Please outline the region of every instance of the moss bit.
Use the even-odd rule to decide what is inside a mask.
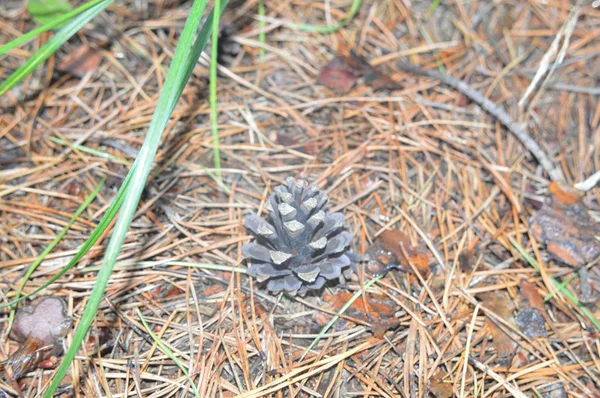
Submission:
[[[305,295],[307,291],[321,289],[328,280],[338,280],[340,276],[349,277],[354,266],[347,249],[353,236],[344,229],[344,216],[340,213],[327,213],[326,207],[328,202],[328,196],[315,185],[308,185],[304,180],[288,177],[286,181],[287,185],[281,185],[276,187],[264,206],[269,212],[268,221],[254,214],[246,217],[245,224],[256,240],[243,246],[243,255],[249,259],[248,274],[254,277],[260,282],[267,281],[266,288],[273,293],[285,292],[292,295],[298,294]]]

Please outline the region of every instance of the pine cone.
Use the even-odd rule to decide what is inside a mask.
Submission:
[[[274,293],[284,291],[292,295],[297,294],[304,295],[309,289],[314,290],[322,288],[328,280],[337,280],[343,273],[348,277],[354,267],[347,251],[352,235],[344,230],[344,216],[340,213],[327,213],[326,208],[328,196],[315,185],[308,185],[305,181],[287,177],[287,185],[277,186],[264,206],[270,212],[268,221],[253,214],[246,217],[245,224],[257,240],[242,247],[243,253],[249,260],[248,274],[254,277],[260,282],[267,281],[267,289]]]

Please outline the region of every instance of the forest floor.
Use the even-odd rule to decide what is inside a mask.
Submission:
[[[600,397],[599,292],[600,188],[572,189],[600,169],[600,9],[585,0],[580,8],[570,1],[437,1],[365,0],[356,16],[337,33],[305,33],[285,23],[328,24],[345,19],[350,1],[266,0],[265,44],[260,42],[256,0],[232,1],[222,19],[224,34],[218,84],[220,171],[214,168],[208,93],[208,56],[199,61],[163,136],[151,176],[91,329],[60,390],[63,396],[161,397],[193,395],[183,369],[147,334],[142,319],[187,369],[201,397]],[[115,2],[0,102],[0,304],[12,301],[28,268],[61,231],[88,195],[107,177],[98,194],[26,282],[24,294],[38,289],[69,262],[103,215],[135,159],[147,130],[191,2],[155,0]],[[318,185],[329,195],[331,209],[343,213],[353,238],[350,249],[361,258],[355,276],[302,296],[273,295],[248,275],[240,247],[252,239],[243,222],[248,214],[263,212],[267,196],[290,175]],[[75,326],[82,316],[110,235],[108,231],[79,263],[34,297],[61,297]],[[460,79],[504,111],[541,149],[564,178],[558,182],[514,133],[466,94],[439,81],[402,70],[399,60]],[[0,367],[0,396],[37,397],[48,384],[61,353],[13,380],[10,366]],[[0,15],[0,43],[5,43],[35,27],[20,1],[9,1]],[[52,35],[48,32],[1,58],[1,82]],[[0,309],[0,363],[25,344],[7,333],[10,308]],[[320,336],[330,319],[341,310],[341,316]],[[73,329],[67,329],[64,344],[69,347]],[[348,309],[341,309],[357,292],[359,296]]]

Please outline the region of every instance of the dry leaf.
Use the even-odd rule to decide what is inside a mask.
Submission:
[[[50,351],[52,347],[44,347],[44,344],[39,340],[30,336],[20,346],[17,351],[12,354],[6,361],[6,366],[12,370],[11,380],[20,380],[25,374],[37,368],[40,363],[41,363],[51,356]]]
[[[327,87],[341,94],[348,92],[355,84],[359,77],[357,73],[349,66],[344,58],[336,56],[323,68],[319,76],[318,81]]]
[[[509,296],[504,292],[494,291],[478,295],[485,307],[489,309],[501,318],[510,323],[514,323],[512,314],[513,310],[513,304]],[[501,329],[497,326],[495,322],[487,318],[486,323],[491,332],[493,344],[500,358],[506,358],[512,355],[516,347],[516,343]]]
[[[328,87],[342,94],[348,92],[361,77],[364,78],[364,83],[370,86],[375,90],[384,89],[397,89],[401,86],[390,78],[377,70],[370,65],[367,60],[350,50],[349,55],[339,55],[333,58],[321,71],[318,81]]]
[[[444,381],[444,375],[442,372],[438,372],[433,375],[429,381],[429,393],[433,395],[436,398],[449,398],[454,396],[453,383],[449,381]]]
[[[548,185],[548,190],[551,195],[561,204],[570,205],[578,203],[582,198],[584,194],[583,192],[574,188],[570,187],[561,186],[558,182],[554,181]]]
[[[418,247],[411,245],[407,235],[397,230],[385,230],[378,238],[375,243],[366,251],[369,259],[369,271],[375,273],[379,273],[386,269],[393,268],[397,268],[405,272],[414,272],[406,258],[405,253],[407,254],[412,264],[418,269],[422,276],[426,277],[430,271],[429,264],[430,256]]]
[[[382,337],[385,332],[399,323],[395,317],[396,304],[386,296],[369,294],[366,299],[360,297],[354,301],[350,307],[344,313],[345,315],[371,324],[372,330],[376,337]],[[332,311],[338,312],[354,295],[348,292],[342,292],[336,295],[324,295],[323,299],[329,306]],[[324,326],[332,317],[323,313],[317,312],[313,318],[320,326]],[[342,320],[339,327],[346,327],[346,321]]]
[[[96,71],[102,59],[102,54],[101,50],[95,47],[91,47],[85,44],[82,44],[73,51],[67,54],[60,62],[57,66],[57,69],[63,72],[69,73],[75,76],[81,77],[87,73]]]
[[[590,217],[586,209],[581,203],[569,204],[560,203],[563,199],[551,199],[533,216],[530,231],[536,240],[547,244],[547,251],[557,259],[571,266],[579,266],[587,264],[600,256],[600,242],[595,238],[600,235],[600,224]]]

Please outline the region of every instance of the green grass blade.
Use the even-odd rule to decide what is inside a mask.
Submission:
[[[145,320],[139,308],[136,308],[136,312],[142,323],[147,332],[165,354],[177,365],[188,380],[193,390],[196,397],[200,398],[200,395],[195,384],[191,378],[188,371],[185,366],[173,352],[159,337],[154,334],[149,326]]]
[[[30,293],[4,304],[0,304],[0,309],[12,306],[22,301],[27,299],[45,289],[65,274],[83,258],[89,251],[106,230],[118,212],[121,205],[124,199],[125,192],[132,176],[128,175],[119,190],[116,196],[97,226],[91,234],[87,241],[83,244],[77,253],[65,267],[41,286]],[[132,171],[135,167],[135,162],[132,168]]]
[[[266,22],[264,19],[266,13],[265,11],[264,0],[257,0],[258,14],[261,18],[258,23],[259,23],[259,27],[260,31],[259,36],[259,42],[264,45],[266,44],[266,34],[264,30],[266,26]],[[259,49],[261,58],[264,58],[265,54],[265,50],[263,46]]]
[[[590,312],[588,308],[581,304],[577,297],[576,297],[569,291],[565,289],[562,292],[566,298],[572,302],[591,323],[595,326],[598,331],[600,331],[600,323],[596,319],[593,313]],[[511,237],[508,238],[513,245],[532,267],[539,271],[540,269],[534,259],[526,252],[524,248],[520,245]],[[557,288],[561,288],[561,283],[552,277],[549,278]]]
[[[287,23],[284,25],[288,28],[301,31],[314,33],[327,34],[332,33],[337,31],[343,27],[352,20],[359,10],[363,0],[354,0],[351,6],[351,8],[347,15],[343,20],[336,24],[332,25],[315,25],[305,24]]]
[[[44,394],[44,398],[51,398],[63,379],[75,356],[94,318],[130,225],[132,221],[159,145],[160,139],[190,74],[190,70],[197,61],[191,57],[192,53],[191,49],[195,49],[194,38],[208,0],[195,0],[182,32],[152,119],[143,145],[135,161],[136,165],[130,173],[131,180],[121,207],[121,213],[116,223],[101,266],[96,279],[96,283],[88,299],[86,307],[74,333],[72,342],[53,378],[51,384]],[[205,37],[198,36],[196,42],[206,40]]]
[[[30,277],[44,259],[62,239],[75,222],[95,198],[105,182],[106,178],[103,178],[93,191],[88,196],[75,212],[67,224],[56,237],[35,260],[31,265],[26,273],[22,278],[21,283],[16,292],[15,298],[18,300],[20,298],[22,291]],[[14,309],[10,312],[9,325],[12,324],[14,313]]]
[[[0,86],[0,96],[6,93],[57,51],[59,47],[91,20],[115,0],[104,0],[83,12],[69,22],[61,29],[44,45],[37,51],[19,68],[4,81]]]
[[[31,31],[0,47],[0,56],[15,48],[16,48],[41,34],[58,26],[87,10],[106,0],[92,0],[58,18]]]
[[[219,23],[220,13],[214,13],[212,20],[212,35],[211,52],[210,75],[209,100],[210,100],[210,114],[214,162],[218,184],[222,181],[221,164],[219,146],[218,119],[217,98],[217,86],[218,82],[217,77],[218,40],[219,28]],[[215,0],[215,9],[220,9],[220,0]]]

